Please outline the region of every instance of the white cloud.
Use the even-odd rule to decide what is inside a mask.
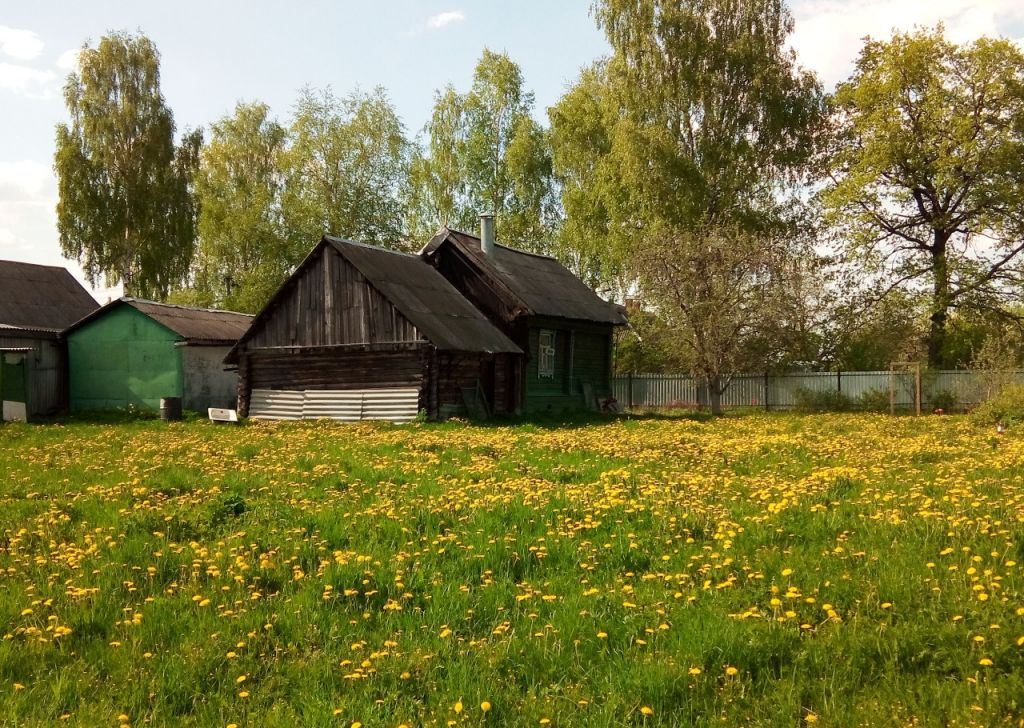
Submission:
[[[0,66],[0,88],[28,95],[41,96],[48,96],[50,92],[49,85],[56,78],[56,74],[50,70],[43,70],[32,68],[27,66],[2,62]]]
[[[0,53],[19,60],[30,60],[36,58],[43,50],[44,44],[35,32],[22,29],[16,29],[5,26],[0,26]]]
[[[916,27],[932,27],[941,22],[945,27],[948,39],[957,42],[966,42],[982,35],[999,36],[1001,29],[1024,23],[1024,5],[1018,0],[903,0],[897,4],[889,0],[865,0],[858,2],[843,0],[798,0],[793,5],[796,27],[792,42],[802,64],[818,72],[826,86],[830,87],[849,76],[852,71],[864,37],[887,38],[894,29],[910,30]]]
[[[73,48],[65,51],[59,55],[56,61],[57,68],[65,72],[69,72],[77,69],[79,56],[81,48]]]
[[[465,20],[464,12],[456,10],[457,11],[446,11],[430,17],[426,23],[427,28],[432,29],[439,29],[447,26],[451,24],[461,22]]]

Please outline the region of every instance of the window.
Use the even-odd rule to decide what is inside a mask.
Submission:
[[[551,330],[541,330],[539,333],[538,352],[538,378],[554,378],[555,368],[555,332]]]

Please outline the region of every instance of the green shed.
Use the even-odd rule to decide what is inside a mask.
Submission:
[[[179,397],[185,409],[205,412],[208,407],[234,407],[237,390],[237,373],[226,370],[222,362],[226,354],[250,325],[252,317],[246,314],[165,304],[125,297],[109,303],[76,323],[64,333],[68,348],[70,405],[72,411],[85,411],[135,408],[156,411],[162,398]]]
[[[614,327],[627,324],[624,308],[604,300],[553,257],[517,250],[494,242],[492,219],[483,215],[480,237],[443,227],[422,250],[420,254],[497,325],[526,355],[519,361],[517,409],[527,412],[593,409],[612,397],[611,385]]]

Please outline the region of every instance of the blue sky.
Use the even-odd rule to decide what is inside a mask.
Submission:
[[[53,213],[57,193],[51,169],[55,125],[66,116],[60,90],[77,48],[111,29],[146,32],[162,53],[162,89],[180,127],[204,125],[230,111],[237,99],[266,101],[281,119],[287,116],[298,89],[307,84],[341,91],[384,85],[411,134],[419,131],[429,115],[434,91],[448,83],[465,90],[483,47],[506,51],[521,66],[527,86],[535,92],[540,120],[582,67],[608,50],[589,13],[590,0],[483,2],[391,0],[364,2],[321,0],[288,3],[178,0],[170,4],[119,0],[64,2],[0,0],[0,258],[61,265]],[[1019,0],[851,0],[802,0],[791,5],[798,24],[792,42],[802,62],[831,84],[846,76],[864,35],[886,36],[892,28],[943,22],[956,41],[984,34],[1024,38],[1024,8]],[[99,290],[101,300],[111,292]]]

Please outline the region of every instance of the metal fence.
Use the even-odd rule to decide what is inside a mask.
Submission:
[[[916,375],[914,371],[894,371],[784,373],[741,374],[733,377],[722,396],[722,405],[726,408],[757,408],[767,410],[785,410],[831,400],[855,408],[876,408],[880,405],[888,406],[891,390],[897,409],[915,408]],[[921,371],[921,407],[925,412],[940,406],[961,411],[983,401],[1008,382],[1024,384],[1024,369],[1008,372],[986,372],[955,370],[931,371]],[[706,407],[709,403],[707,387],[693,377],[682,375],[632,374],[613,378],[613,394],[620,404],[629,407]]]

